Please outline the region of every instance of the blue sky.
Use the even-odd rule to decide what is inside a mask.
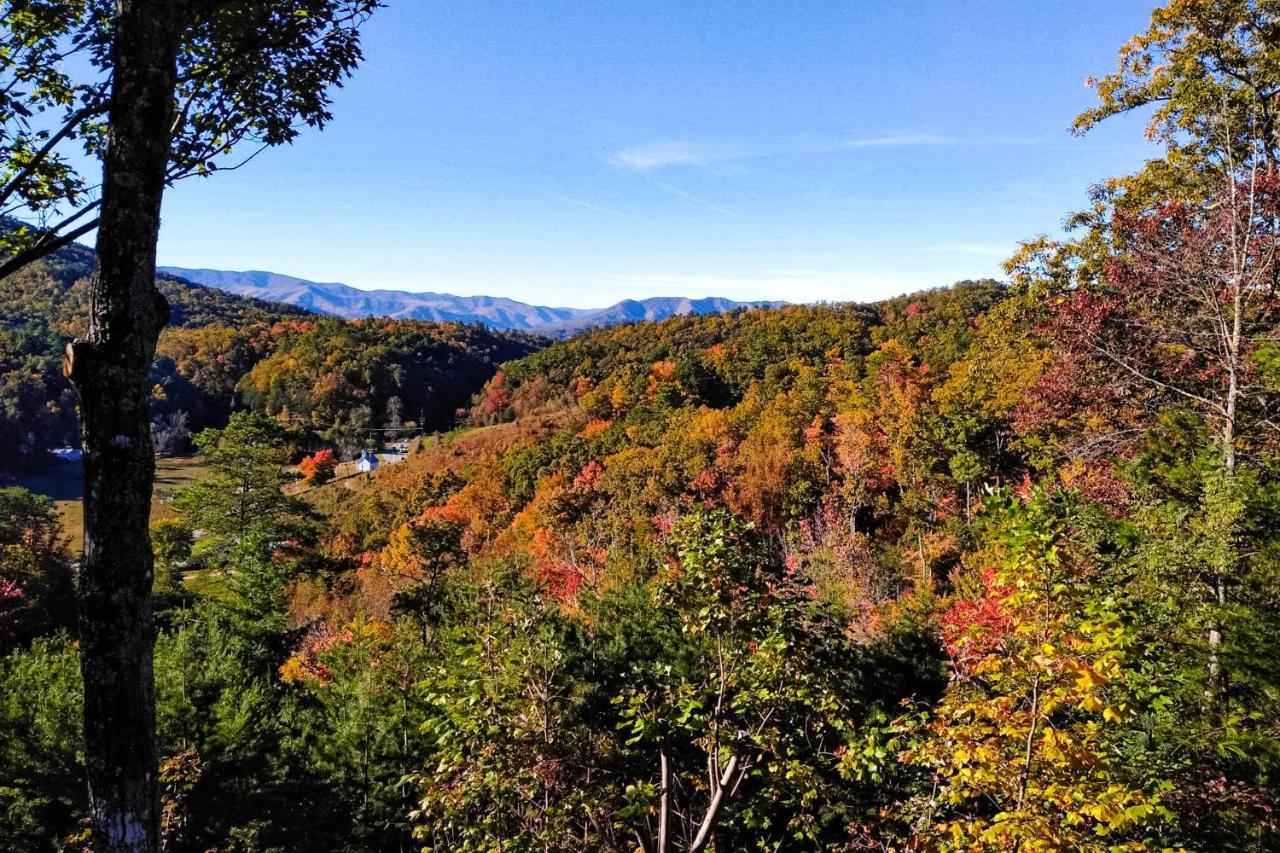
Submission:
[[[160,248],[162,265],[266,270],[363,287],[500,295],[540,304],[596,307],[628,297],[720,295],[744,299],[865,300],[999,272],[999,263],[1021,238],[1059,232],[1066,213],[1084,204],[1090,183],[1137,167],[1152,151],[1143,138],[1141,117],[1126,117],[1079,140],[1067,132],[1072,117],[1093,100],[1084,78],[1112,70],[1118,47],[1146,24],[1151,6],[1141,0],[843,0],[655,2],[434,2],[392,0],[365,29],[366,62],[336,98],[335,120],[324,133],[306,132],[292,146],[267,152],[241,171],[180,183],[166,198]]]

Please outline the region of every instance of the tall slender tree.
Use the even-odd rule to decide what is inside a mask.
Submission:
[[[357,28],[380,5],[378,0],[316,0],[253,2],[238,0],[9,0],[0,4],[0,77],[6,85],[0,88],[0,203],[5,214],[26,214],[31,221],[4,230],[0,275],[7,275],[97,227],[98,264],[92,280],[89,334],[68,346],[64,368],[80,395],[85,463],[85,551],[79,577],[81,652],[85,689],[84,728],[94,847],[100,851],[151,851],[159,848],[151,595],[153,564],[148,527],[154,472],[147,375],[169,307],[154,285],[156,247],[164,189],[180,177],[211,174],[244,142],[257,150],[294,139],[303,123],[320,127],[330,118],[328,90],[345,78],[361,58]],[[96,189],[77,169],[67,147],[75,143],[102,159],[102,180]],[[63,61],[77,54],[88,59],[85,79],[71,79]]]
[[[1028,243],[1007,267],[1035,295],[1044,296],[1056,357],[1037,389],[1039,419],[1053,421],[1053,412],[1074,409],[1099,416],[1082,444],[1096,454],[1115,445],[1114,436],[1139,436],[1144,417],[1158,407],[1174,404],[1197,411],[1215,435],[1224,495],[1234,495],[1240,465],[1280,438],[1275,385],[1265,366],[1280,334],[1280,263],[1276,263],[1280,225],[1280,4],[1273,0],[1170,0],[1153,11],[1149,27],[1122,47],[1116,71],[1093,82],[1100,101],[1075,119],[1075,130],[1082,134],[1109,118],[1138,109],[1149,110],[1148,136],[1164,144],[1165,156],[1152,159],[1136,174],[1111,179],[1098,188],[1093,208],[1072,218],[1082,235],[1068,243]],[[1215,566],[1209,573],[1208,696],[1218,693],[1222,623],[1236,569],[1232,559]],[[1085,400],[1079,388],[1090,387],[1091,399]]]
[[[1055,343],[1055,361],[1033,392],[1034,404],[1047,411],[1073,389],[1089,388],[1093,399],[1079,406],[1076,414],[1095,424],[1076,439],[1077,444],[1108,447],[1096,437],[1101,430],[1138,436],[1155,413],[1171,406],[1189,408],[1203,418],[1215,437],[1222,499],[1234,507],[1241,463],[1280,441],[1276,388],[1261,364],[1280,336],[1280,254],[1280,173],[1260,148],[1249,163],[1230,169],[1219,191],[1204,201],[1165,201],[1135,213],[1117,204],[1089,237],[1042,254],[1032,249],[1011,267],[1021,280],[1043,290],[1047,306],[1044,325]],[[1215,702],[1221,686],[1221,649],[1230,588],[1240,583],[1237,558],[1230,549],[1206,571],[1208,622],[1207,699]]]
[[[154,574],[148,527],[155,461],[150,435],[148,374],[159,333],[167,320],[168,306],[154,285],[156,245],[169,146],[178,21],[172,2],[122,2],[114,25],[110,129],[103,173],[102,217],[87,339],[69,344],[63,369],[79,392],[85,457],[85,551],[79,579],[81,666],[85,684],[84,720],[86,761],[95,843],[105,850],[151,850],[159,848],[154,679],[152,672],[154,633],[150,595]]]

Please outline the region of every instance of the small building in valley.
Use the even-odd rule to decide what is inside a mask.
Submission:
[[[365,449],[360,455],[356,461],[357,470],[362,473],[366,473],[371,472],[379,467],[379,461],[375,453]]]

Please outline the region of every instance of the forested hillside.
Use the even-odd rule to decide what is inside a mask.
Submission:
[[[0,444],[7,454],[0,458],[0,471],[43,462],[42,453],[50,448],[78,444],[76,402],[70,385],[61,372],[66,342],[85,333],[88,317],[87,280],[93,269],[93,252],[74,243],[47,259],[0,281]],[[252,359],[241,352],[255,335],[282,321],[310,317],[310,313],[296,307],[238,297],[169,277],[161,277],[160,286],[170,305],[170,324],[156,367],[158,384],[183,384],[180,397],[159,411],[180,406],[191,415],[193,428],[224,421],[232,401],[227,382],[206,381],[176,372],[171,355],[191,348],[193,339],[221,336],[217,364],[208,367],[225,374],[228,358],[234,364]],[[239,375],[229,380],[232,388]]]
[[[1045,280],[1020,276],[1012,286],[976,281],[870,305],[794,307],[593,331],[507,364],[472,401],[469,428],[352,488],[334,483],[288,498],[279,491],[293,438],[262,416],[240,415],[199,442],[218,473],[176,499],[186,518],[155,528],[168,615],[157,662],[174,843],[201,850],[249,837],[258,849],[496,849],[630,849],[652,845],[664,807],[673,849],[688,849],[704,831],[723,848],[860,849],[952,841],[1004,850],[1011,837],[1051,839],[1050,849],[1267,849],[1277,841],[1270,776],[1274,723],[1276,488],[1264,465],[1225,486],[1206,420],[1176,400],[1160,403],[1123,375],[1095,363],[1090,391],[1075,395],[1062,377],[1080,366],[1068,331],[1079,306],[1045,294]],[[41,760],[17,747],[8,765],[46,767],[12,802],[28,833],[70,834],[78,796],[73,737],[53,732],[75,689],[69,649],[57,638],[36,641],[5,670],[6,686],[42,696],[37,711],[10,712],[7,725],[61,744]],[[1250,549],[1231,569],[1230,607],[1216,608],[1209,574],[1242,542]],[[298,358],[327,337],[302,337],[270,358]],[[14,613],[57,608],[54,593],[34,593]],[[1143,400],[1130,408],[1098,407],[1103,394]],[[1261,465],[1271,458],[1265,443],[1246,445]],[[337,324],[324,334],[363,334],[368,328]]]
[[[253,365],[238,386],[246,406],[274,415],[299,415],[316,424],[344,424],[355,434],[364,426],[399,428],[409,419],[432,431],[454,425],[458,410],[493,373],[496,365],[528,353],[541,345],[537,337],[513,333],[495,333],[479,325],[438,324],[411,320],[352,320],[320,319],[303,332],[282,339],[270,356]]]
[[[207,427],[224,425],[233,409],[247,405],[279,414],[286,408],[305,428],[359,445],[369,427],[404,426],[437,429],[452,424],[456,410],[492,375],[495,364],[525,354],[540,345],[537,337],[491,332],[479,326],[412,321],[352,322],[324,319],[294,306],[238,296],[166,275],[157,280],[170,306],[170,323],[160,337],[152,377],[155,387],[153,414],[162,451],[189,450],[188,435]],[[0,471],[45,464],[45,450],[78,443],[76,400],[61,368],[66,342],[84,333],[88,317],[87,282],[93,268],[93,252],[74,243],[48,259],[0,281],[0,443],[7,451],[0,459]]]
[[[1280,849],[1280,397],[1280,13],[1269,4],[1174,1],[1122,50],[1118,73],[1094,82],[1099,100],[1077,129],[1145,108],[1165,156],[1099,185],[1061,239],[1031,238],[1005,263],[1006,281],[969,281],[877,302],[789,306],[609,327],[553,342],[453,325],[268,315],[169,330],[160,343],[158,405],[203,393],[209,427],[192,438],[209,475],[176,491],[169,517],[153,520],[156,689],[163,849],[187,851],[1005,851],[1272,851]],[[83,850],[88,806],[79,713],[85,702],[71,592],[72,563],[48,500],[0,489],[0,837],[16,850]],[[417,440],[403,461],[335,479],[333,452],[376,428],[401,432],[408,418],[457,428]],[[50,340],[68,329],[55,299],[40,314]]]

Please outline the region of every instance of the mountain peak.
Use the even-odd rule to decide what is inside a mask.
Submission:
[[[480,323],[496,330],[516,330],[564,336],[588,328],[632,322],[652,322],[679,315],[723,313],[744,308],[779,306],[783,302],[741,302],[719,297],[690,298],[679,296],[660,296],[640,300],[627,299],[601,309],[537,306],[502,297],[486,296],[460,296],[442,293],[387,290],[361,290],[342,283],[320,283],[280,273],[258,270],[238,271],[161,267],[162,271],[199,284],[237,294],[297,305],[314,311],[351,319],[378,316],[446,322]]]

